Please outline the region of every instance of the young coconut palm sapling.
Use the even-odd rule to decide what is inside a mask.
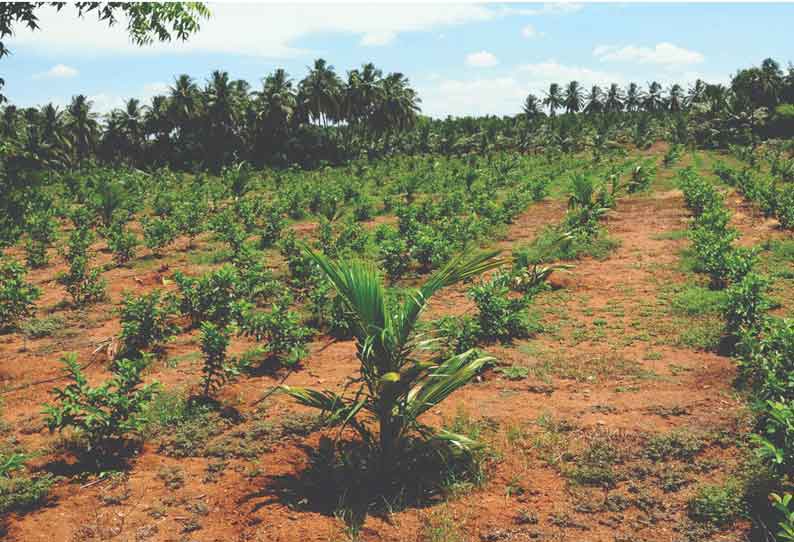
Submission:
[[[420,287],[398,301],[388,295],[379,272],[373,264],[361,261],[335,262],[306,248],[307,253],[325,274],[351,312],[351,329],[357,344],[357,356],[360,362],[360,376],[353,382],[359,386],[353,395],[283,385],[281,389],[303,404],[323,410],[332,424],[354,427],[371,451],[375,453],[377,474],[386,474],[394,469],[406,448],[411,434],[419,434],[425,441],[443,446],[454,453],[470,451],[478,445],[467,437],[444,430],[436,430],[419,423],[419,417],[470,381],[491,358],[479,356],[472,350],[444,359],[420,360],[419,351],[426,348],[433,340],[422,340],[414,333],[418,318],[430,299],[438,290],[503,265],[505,261],[496,258],[498,250],[457,256],[435,273]],[[376,436],[360,415],[368,415],[377,422],[378,432]]]

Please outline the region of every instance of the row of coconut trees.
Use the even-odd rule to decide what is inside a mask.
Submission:
[[[385,74],[371,63],[348,72],[346,81],[324,59],[317,59],[302,80],[296,82],[281,68],[263,79],[260,88],[254,89],[244,80],[233,80],[226,71],[214,70],[204,86],[186,74],[176,77],[167,94],[154,96],[148,105],[131,98],[123,108],[114,110],[103,118],[94,111],[92,102],[84,95],[75,96],[65,110],[49,104],[41,108],[18,109],[12,105],[5,106],[0,123],[0,131],[5,137],[22,139],[26,147],[43,157],[45,162],[77,165],[94,158],[140,166],[155,162],[176,167],[203,166],[213,169],[243,159],[261,163],[284,160],[290,146],[301,149],[313,144],[321,128],[344,129],[348,138],[365,139],[411,128],[418,116],[420,99],[402,73]]]
[[[536,117],[548,113],[554,117],[559,110],[569,114],[582,112],[590,114],[597,113],[636,112],[658,113],[665,112],[677,113],[694,108],[705,107],[713,112],[719,112],[738,105],[757,108],[763,107],[770,110],[783,103],[794,103],[794,66],[790,66],[785,74],[779,64],[768,57],[759,66],[740,70],[732,77],[730,85],[710,84],[698,79],[687,91],[679,84],[672,84],[667,90],[657,81],[649,83],[646,90],[632,82],[624,89],[614,82],[605,90],[594,84],[588,92],[578,81],[571,81],[565,86],[553,82],[541,98],[532,93],[526,97],[522,112],[528,117]]]

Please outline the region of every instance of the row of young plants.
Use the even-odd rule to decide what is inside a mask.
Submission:
[[[777,219],[781,227],[788,230],[794,230],[794,180],[776,176],[773,172],[767,174],[752,166],[741,169],[731,167],[722,162],[717,162],[714,167],[714,173],[724,182],[730,186],[735,187],[743,196],[758,205],[765,218],[773,217]]]
[[[689,169],[681,170],[679,180],[687,206],[693,214],[689,235],[696,260],[696,269],[709,275],[711,288],[726,289],[724,341],[723,347],[736,357],[739,368],[739,382],[748,389],[751,406],[756,415],[755,433],[752,437],[759,458],[773,476],[765,483],[773,510],[769,509],[769,503],[749,502],[763,529],[772,528],[767,534],[784,541],[794,541],[794,503],[792,495],[794,478],[794,354],[794,320],[771,316],[768,311],[774,305],[769,296],[770,280],[756,269],[757,253],[755,249],[734,246],[738,233],[728,225],[730,214],[724,203],[724,197],[715,186]]]

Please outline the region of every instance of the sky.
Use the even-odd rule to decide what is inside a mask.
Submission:
[[[370,61],[385,72],[403,72],[420,95],[422,112],[433,117],[518,113],[528,92],[541,96],[550,83],[577,80],[585,85],[636,82],[644,86],[654,79],[667,86],[675,82],[687,85],[697,79],[726,83],[734,72],[772,56],[784,66],[791,60],[791,29],[794,25],[794,4],[731,3],[683,4],[614,3],[494,4],[373,3],[271,4],[209,3],[212,16],[189,41],[138,47],[130,43],[123,21],[111,29],[91,16],[79,20],[70,5],[57,15],[51,7],[41,11],[39,32],[17,27],[15,36],[4,40],[12,54],[0,60],[0,76],[6,80],[5,93],[11,102],[21,106],[68,103],[72,95],[87,94],[98,112],[107,112],[133,96],[147,101],[154,95],[166,92],[177,74],[186,73],[203,83],[214,69],[222,69],[260,88],[262,77],[283,66],[295,81],[303,77],[315,58],[323,57],[341,74]]]

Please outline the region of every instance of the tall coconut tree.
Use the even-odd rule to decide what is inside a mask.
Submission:
[[[389,74],[381,80],[379,99],[373,117],[375,131],[381,133],[389,133],[400,130],[405,130],[413,126],[416,122],[417,114],[420,110],[419,104],[421,101],[414,89],[410,87],[409,80],[401,73],[397,72]]]
[[[541,108],[541,102],[539,98],[530,92],[525,99],[522,109],[522,111],[526,119],[530,121],[535,119],[542,115]]]
[[[602,92],[599,86],[593,85],[589,93],[584,98],[585,105],[584,106],[584,112],[588,114],[600,113],[603,109],[604,105],[602,102]]]
[[[175,138],[178,151],[185,159],[189,153],[189,147],[197,141],[199,129],[200,118],[202,114],[201,107],[201,92],[195,81],[188,74],[181,74],[175,78],[173,86],[169,87],[169,98],[168,102],[171,121],[176,131]]]
[[[341,95],[340,96],[341,82],[334,70],[334,66],[328,65],[324,59],[320,58],[315,61],[307,76],[299,83],[299,96],[301,104],[305,109],[310,119],[325,126],[338,119],[339,114]]]
[[[668,91],[667,104],[668,109],[670,112],[677,113],[681,111],[684,107],[684,102],[685,100],[683,88],[678,84],[673,84]]]
[[[698,78],[694,83],[689,89],[686,96],[685,102],[687,107],[691,107],[692,105],[696,105],[702,103],[704,99],[704,95],[706,84],[702,79]]]
[[[627,88],[625,96],[625,104],[626,110],[630,112],[634,112],[638,111],[641,104],[643,96],[641,91],[636,83],[631,82]]]
[[[123,112],[123,130],[128,143],[128,153],[132,163],[137,163],[142,156],[145,139],[145,128],[143,118],[144,116],[145,106],[141,106],[139,99],[131,98],[126,103]]]
[[[561,87],[556,83],[551,83],[544,99],[543,100],[543,105],[549,108],[551,117],[556,115],[556,110],[564,106],[564,104]]]
[[[74,150],[77,162],[82,163],[90,157],[95,148],[98,141],[100,131],[96,113],[91,110],[93,103],[84,95],[81,94],[73,97],[67,109],[66,132],[69,139]]]
[[[642,100],[642,106],[645,111],[653,113],[662,111],[664,102],[662,94],[662,86],[658,82],[654,81],[649,84],[648,89]]]
[[[209,159],[211,167],[216,171],[231,160],[236,141],[236,133],[238,113],[237,103],[238,93],[227,72],[217,70],[212,72],[204,92],[204,106],[206,110],[206,137],[203,143],[204,155]]]
[[[611,113],[623,111],[623,97],[619,85],[615,83],[612,83],[607,91],[604,103],[604,110]]]
[[[254,140],[255,154],[262,156],[266,153],[274,154],[285,150],[288,142],[288,134],[297,106],[296,96],[292,81],[284,69],[279,68],[262,81],[262,91],[254,91],[252,105],[255,117],[254,124],[255,136]]]
[[[583,104],[583,100],[581,86],[579,82],[574,80],[574,81],[569,82],[565,90],[564,97],[564,105],[567,113],[576,113],[580,111]]]
[[[342,103],[342,115],[346,121],[352,124],[366,126],[367,120],[373,113],[379,101],[382,88],[382,71],[378,69],[371,62],[363,65],[361,69],[355,69],[348,72],[348,81],[344,88]]]
[[[165,95],[157,95],[152,97],[151,104],[146,111],[144,115],[144,122],[147,135],[154,135],[154,142],[151,157],[153,162],[159,165],[164,165],[173,162],[171,136],[174,129],[174,123],[171,114],[170,100]]]
[[[781,96],[784,84],[784,76],[779,64],[771,58],[767,58],[761,63],[759,82],[761,92],[763,96],[763,101],[762,105],[768,108],[772,108],[776,106]]]

